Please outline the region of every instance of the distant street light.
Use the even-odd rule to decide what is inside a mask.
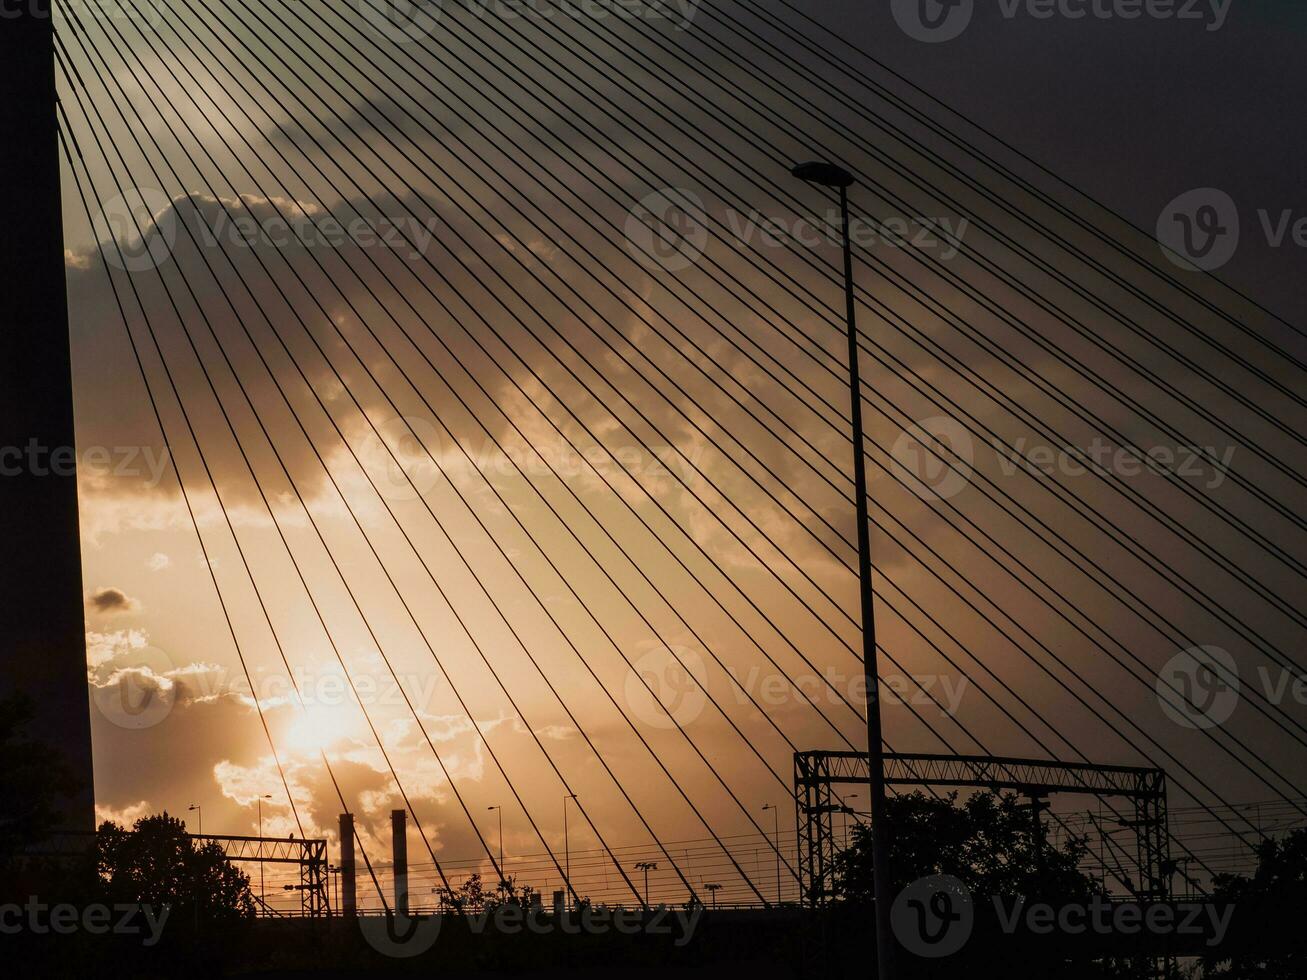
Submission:
[[[330,877],[332,886],[331,891],[333,902],[333,907],[337,910],[337,914],[340,914],[339,888],[341,868],[335,865],[329,865],[327,869]]]
[[[722,887],[722,885],[718,883],[706,883],[704,887],[708,890],[712,897],[712,906],[715,910],[717,907],[717,893]]]
[[[202,835],[202,809],[201,805],[192,803],[188,807],[188,812],[193,811],[197,811],[197,835]]]
[[[799,179],[838,190],[840,196],[851,402],[851,420],[858,538],[863,646],[863,662],[866,691],[871,823],[876,926],[878,979],[893,980],[893,936],[890,912],[892,880],[888,839],[890,829],[885,818],[886,803],[870,545],[859,364],[849,220],[848,188],[856,181],[847,170],[828,162],[807,162],[794,167],[791,174]]]
[[[565,866],[566,888],[573,901],[578,901],[578,897],[572,885],[570,871],[570,850],[568,824],[568,810],[567,805],[569,801],[576,801],[577,794],[566,794],[563,799],[564,834],[565,846]]]
[[[502,806],[498,805],[487,806],[487,811],[497,811],[498,819],[498,830],[499,834],[498,847],[499,888],[501,895],[506,891],[508,885],[507,878],[504,868],[503,832],[502,813]]]
[[[636,862],[635,869],[644,872],[644,906],[647,911],[649,908],[649,887],[648,876],[650,870],[656,870],[659,865],[655,862],[643,862]]]
[[[762,807],[764,812],[769,810],[773,812],[776,858],[776,905],[781,905],[781,862],[779,828],[779,809],[774,805],[769,803]]]
[[[263,800],[269,800],[273,797],[269,794],[265,794],[257,798],[258,810],[258,835],[260,839],[260,856],[262,856],[262,840],[263,836],[262,825],[262,811],[261,809]],[[261,901],[264,897],[264,866],[265,862],[259,861],[260,881],[260,895]]]
[[[844,846],[846,850],[849,848],[849,816],[856,816],[856,810],[852,807],[848,805],[848,800],[858,799],[858,794],[854,793],[842,798],[844,804],[842,808],[844,837]]]

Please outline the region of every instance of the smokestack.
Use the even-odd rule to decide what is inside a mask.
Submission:
[[[341,915],[352,919],[357,916],[357,912],[354,841],[354,822],[352,814],[344,813],[339,817],[340,835],[340,849],[339,872],[341,876]]]
[[[394,906],[396,915],[408,915],[409,909],[407,856],[406,829],[406,811],[402,809],[392,810],[392,839],[394,882]]]

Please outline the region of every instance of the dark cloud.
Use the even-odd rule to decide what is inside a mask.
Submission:
[[[97,590],[89,597],[88,604],[94,612],[106,614],[116,614],[134,611],[140,604],[121,590],[113,587],[106,587]]]

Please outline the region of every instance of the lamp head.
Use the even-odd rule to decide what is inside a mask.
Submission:
[[[846,188],[852,185],[855,181],[854,177],[847,171],[833,163],[818,161],[812,161],[797,165],[792,170],[792,175],[802,180],[834,188]]]

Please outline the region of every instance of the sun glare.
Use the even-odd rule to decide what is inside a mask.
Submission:
[[[333,742],[341,737],[346,725],[346,720],[341,711],[322,706],[306,706],[290,725],[286,733],[286,744],[291,750],[305,754],[317,754],[327,749]]]

